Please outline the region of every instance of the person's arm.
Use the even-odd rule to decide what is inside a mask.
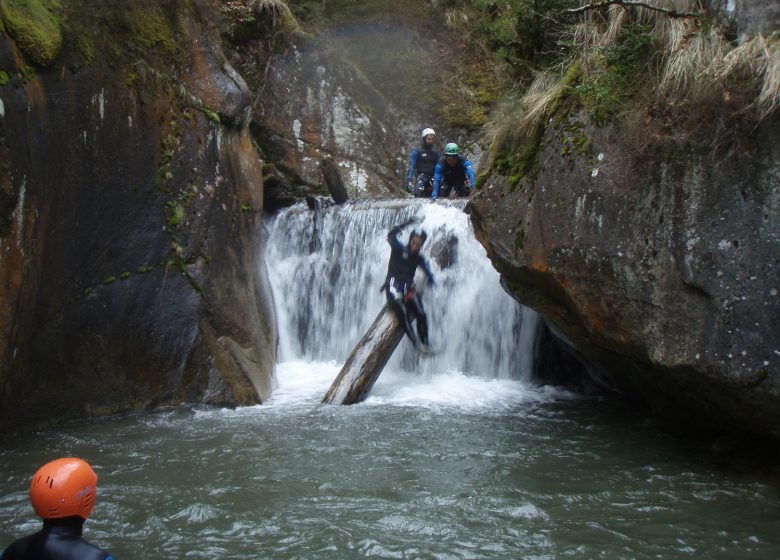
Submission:
[[[416,166],[416,162],[418,155],[418,149],[413,149],[410,156],[408,173],[407,176],[407,182],[410,183],[413,181],[414,173]]]
[[[426,259],[421,256],[419,260],[419,265],[423,270],[428,280],[428,284],[431,286],[435,286],[435,280],[432,271],[431,271]]]
[[[473,191],[475,187],[475,175],[473,167],[469,160],[465,158],[464,163],[464,167],[470,184],[469,187],[469,192]]]
[[[390,230],[387,237],[388,241],[391,246],[396,248],[403,249],[404,247],[398,238],[398,236],[403,229],[409,225],[414,223],[418,223],[421,219],[415,217],[401,224],[397,225]]]
[[[442,166],[441,161],[438,161],[434,173],[434,182],[433,189],[431,197],[434,201],[437,199],[440,186],[443,176],[443,170]]]

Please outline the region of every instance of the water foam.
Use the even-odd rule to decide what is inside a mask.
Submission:
[[[499,406],[502,399],[511,402],[521,397],[524,389],[517,381],[529,381],[532,372],[534,348],[538,335],[539,319],[535,312],[518,304],[501,288],[499,276],[476,239],[462,205],[408,201],[367,201],[312,212],[300,205],[283,211],[269,223],[266,259],[276,303],[280,340],[279,378],[289,377],[276,391],[271,403],[322,397],[353,348],[386,302],[380,288],[384,281],[390,250],[386,237],[390,228],[415,216],[420,222],[414,226],[429,233],[423,252],[435,274],[437,285],[429,290],[418,276],[418,285],[429,319],[431,343],[444,349],[436,356],[420,356],[405,337],[373,390],[371,403],[438,403],[443,405],[483,403]],[[413,226],[407,227],[400,239],[405,242]]]

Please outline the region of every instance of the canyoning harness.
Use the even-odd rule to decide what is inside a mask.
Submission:
[[[426,174],[421,172],[417,177],[417,179],[414,190],[414,196],[418,198],[424,197],[425,198],[430,198],[432,194],[433,188],[433,175]]]

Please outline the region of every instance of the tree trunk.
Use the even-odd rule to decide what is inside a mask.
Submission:
[[[404,336],[404,329],[398,316],[386,303],[375,320],[353,350],[343,367],[323,399],[322,404],[354,404],[365,400],[393,352]]]
[[[335,202],[340,205],[346,203],[349,199],[345,185],[337,166],[335,162],[332,158],[328,157],[320,161],[320,168],[326,183],[328,189]]]

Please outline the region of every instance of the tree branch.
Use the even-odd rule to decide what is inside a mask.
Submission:
[[[663,13],[670,17],[687,18],[701,18],[703,14],[692,12],[680,12],[675,10],[649,4],[645,2],[637,0],[602,0],[601,2],[591,3],[575,8],[565,10],[565,13],[576,14],[583,13],[592,9],[597,9],[613,5],[617,5],[625,7],[639,7]]]

